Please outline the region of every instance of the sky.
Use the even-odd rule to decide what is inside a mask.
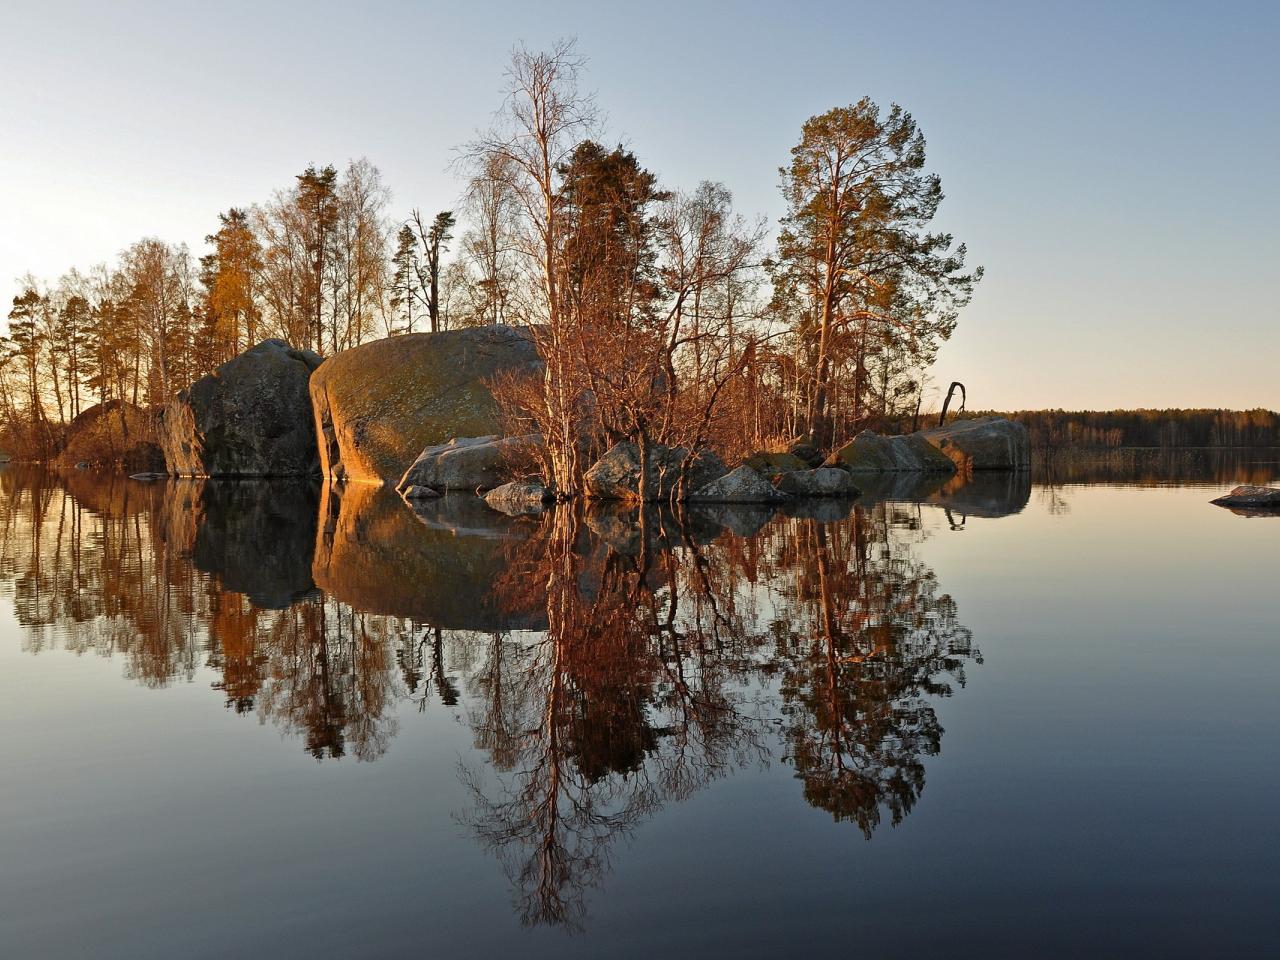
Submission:
[[[732,189],[739,211],[775,222],[782,211],[777,174],[807,117],[867,96],[911,110],[928,140],[929,163],[947,193],[937,223],[963,241],[987,273],[931,375],[938,382],[964,381],[971,408],[1280,407],[1275,344],[1280,318],[1273,288],[1280,256],[1280,192],[1271,176],[1280,168],[1280,3],[986,3],[794,2],[508,3],[115,3],[0,0],[6,40],[0,62],[0,303],[9,304],[25,271],[52,281],[73,265],[87,270],[145,235],[188,244],[199,254],[220,210],[265,200],[306,166],[369,157],[393,190],[395,216],[453,206],[462,186],[450,162],[500,104],[504,69],[517,42],[539,49],[570,36],[588,61],[586,79],[607,119],[605,139],[624,143],[672,189],[718,179]]]

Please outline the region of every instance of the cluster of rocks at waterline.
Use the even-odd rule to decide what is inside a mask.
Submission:
[[[497,325],[433,334],[410,334],[357,346],[326,360],[273,339],[257,345],[174,398],[165,409],[160,434],[168,473],[207,476],[326,475],[329,479],[392,486],[408,501],[429,501],[452,489],[478,493],[500,489],[486,500],[501,512],[531,513],[553,498],[537,476],[542,455],[540,437],[501,437],[502,417],[489,385],[500,374],[532,374],[543,368],[528,330]],[[975,470],[1024,470],[1030,465],[1026,429],[1001,417],[961,421],[906,436],[881,436],[865,431],[827,457],[803,440],[755,454],[731,471],[713,451],[650,444],[643,494],[639,450],[635,442],[616,443],[585,473],[585,496],[598,500],[770,504],[792,499],[851,498],[883,476],[966,474]]]
[[[528,330],[499,324],[437,333],[406,334],[360,345],[329,357],[309,381],[321,470],[328,478],[398,486],[408,470],[430,447],[448,443],[451,438],[481,438],[499,435],[503,429],[501,411],[487,383],[503,373],[533,373],[543,368]]]
[[[321,364],[321,357],[310,351],[293,349],[282,340],[267,340],[229,361],[169,400],[161,418],[159,437],[167,472],[175,475],[213,477],[224,476],[302,476],[315,474],[320,466],[308,387],[312,374]]]
[[[1213,504],[1233,509],[1235,512],[1247,515],[1273,515],[1280,516],[1280,488],[1254,485],[1238,485],[1227,494],[1211,501]]]
[[[692,455],[685,447],[670,447],[659,444],[649,444],[646,490],[641,494],[641,457],[638,445],[630,440],[614,444],[583,476],[583,488],[589,498],[630,501],[645,499],[651,501],[668,501],[679,497],[679,487],[683,476],[685,496],[690,492],[697,491],[723,476],[728,472],[719,457],[708,449]]]

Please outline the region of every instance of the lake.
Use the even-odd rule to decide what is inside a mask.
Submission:
[[[858,501],[668,512],[561,508],[544,517],[505,518],[467,496],[408,506],[389,491],[264,481],[147,483],[78,471],[64,476],[10,465],[0,475],[0,903],[0,957],[511,957],[790,956],[809,949],[872,957],[1260,955],[1275,950],[1280,896],[1280,643],[1276,582],[1280,517],[1242,517],[1207,502],[1238,482],[1275,482],[1279,458],[1263,453],[1118,454],[1026,474],[932,483],[880,482]]]

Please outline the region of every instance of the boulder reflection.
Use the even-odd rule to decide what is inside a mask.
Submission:
[[[200,481],[141,483],[120,478],[7,469],[0,473],[0,581],[12,594],[26,647],[35,654],[54,647],[121,658],[127,676],[149,687],[207,678],[228,709],[268,722],[316,758],[378,759],[417,710],[443,707],[468,725],[475,750],[459,768],[471,802],[458,816],[507,870],[524,923],[582,925],[589,891],[601,883],[618,841],[660,810],[735,772],[779,759],[792,769],[806,801],[869,838],[883,822],[900,823],[922,795],[928,759],[942,747],[937,702],[963,684],[965,667],[981,657],[918,547],[933,531],[958,524],[925,522],[926,512],[944,507],[961,518],[1017,512],[1027,501],[1026,483],[928,487],[903,500],[815,501],[779,510],[706,505],[687,511],[559,508],[537,517],[506,518],[470,498],[444,498],[411,508],[389,491],[356,485],[322,489],[303,483]]]

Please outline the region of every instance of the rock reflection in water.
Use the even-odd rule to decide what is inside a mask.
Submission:
[[[450,496],[410,507],[393,491],[367,483],[326,487],[321,500],[322,513],[312,569],[316,584],[330,596],[361,610],[405,618],[449,630],[538,629],[545,625],[541,605],[521,610],[499,605],[491,588],[504,566],[504,544],[528,536],[530,524],[492,510],[474,496]]]
[[[141,483],[93,476],[90,482],[11,470],[0,473],[4,574],[33,653],[55,645],[123,656],[128,675],[153,687],[209,669],[226,706],[277,726],[317,758],[378,759],[406,720],[400,702],[441,703],[469,724],[476,753],[462,765],[472,804],[458,815],[506,867],[525,923],[582,924],[588,891],[601,883],[617,840],[665,807],[742,768],[779,756],[793,768],[805,800],[869,837],[883,820],[898,824],[920,798],[928,760],[942,745],[936,702],[964,682],[965,665],[980,658],[954,607],[917,551],[933,504],[894,500],[818,501],[773,509],[705,505],[689,511],[557,508],[537,517],[508,518],[465,496],[410,507],[389,490],[355,484],[318,491],[304,484]],[[1001,515],[1026,503],[1025,484],[933,490],[924,495],[975,515]]]

